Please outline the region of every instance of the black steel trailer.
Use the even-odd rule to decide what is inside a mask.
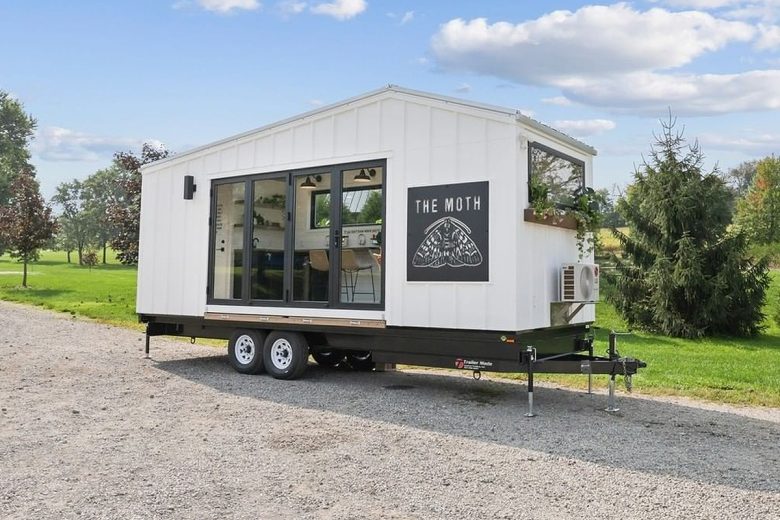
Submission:
[[[632,376],[647,364],[639,360],[620,356],[616,348],[616,334],[613,330],[609,336],[609,346],[605,356],[595,355],[595,335],[591,324],[577,324],[526,331],[503,331],[457,330],[403,327],[365,327],[356,322],[349,327],[308,323],[303,320],[289,320],[280,324],[260,323],[252,316],[245,321],[142,314],[138,317],[146,326],[145,356],[149,357],[150,337],[161,335],[228,340],[228,355],[231,365],[240,373],[255,374],[266,372],[278,379],[295,379],[303,376],[310,354],[320,365],[333,366],[346,363],[357,370],[373,370],[378,366],[401,364],[472,371],[475,379],[480,379],[482,372],[527,373],[528,406],[527,417],[533,417],[534,374],[548,373],[583,374],[589,377],[589,394],[593,375],[610,375],[608,411],[617,411],[614,400],[615,378],[619,375],[623,376],[629,389]]]

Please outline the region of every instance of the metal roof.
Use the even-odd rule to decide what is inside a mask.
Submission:
[[[288,118],[197,147],[188,150],[148,164],[141,167],[144,169],[180,159],[187,156],[213,147],[231,142],[299,120],[307,118],[382,94],[389,92],[393,92],[491,112],[512,116],[518,121],[535,129],[553,136],[581,151],[596,156],[597,152],[594,148],[570,136],[521,113],[519,110],[487,104],[406,88],[391,84],[387,86],[331,104]]]

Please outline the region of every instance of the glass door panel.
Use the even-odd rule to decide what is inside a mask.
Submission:
[[[213,295],[214,299],[242,299],[242,282],[244,231],[245,182],[220,184],[216,186],[214,246]]]
[[[373,304],[382,302],[382,223],[384,202],[383,197],[383,168],[376,166],[342,171],[340,221],[341,219],[340,303]]]
[[[260,300],[284,300],[285,235],[287,226],[287,178],[283,177],[253,181],[252,231],[251,238],[251,299]]]
[[[293,212],[294,221],[292,290],[293,300],[325,303],[329,301],[331,222],[331,173],[322,173],[293,176],[293,183],[295,206]]]

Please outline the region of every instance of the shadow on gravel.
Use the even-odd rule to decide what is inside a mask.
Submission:
[[[526,394],[524,385],[485,379],[477,381],[457,375],[398,372],[362,373],[328,369],[311,364],[304,379],[293,381],[277,381],[266,375],[248,376],[233,372],[225,355],[156,362],[158,369],[229,394],[296,407],[342,414],[517,448],[521,448],[600,465],[675,477],[747,490],[780,492],[780,425],[727,413],[622,396],[617,401],[622,410],[616,414],[605,413],[606,396],[549,388],[538,388],[535,394],[538,417],[525,419]]]

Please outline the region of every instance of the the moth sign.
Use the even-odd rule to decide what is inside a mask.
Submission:
[[[489,253],[489,182],[478,182],[409,188],[408,193],[407,281],[489,281]]]

